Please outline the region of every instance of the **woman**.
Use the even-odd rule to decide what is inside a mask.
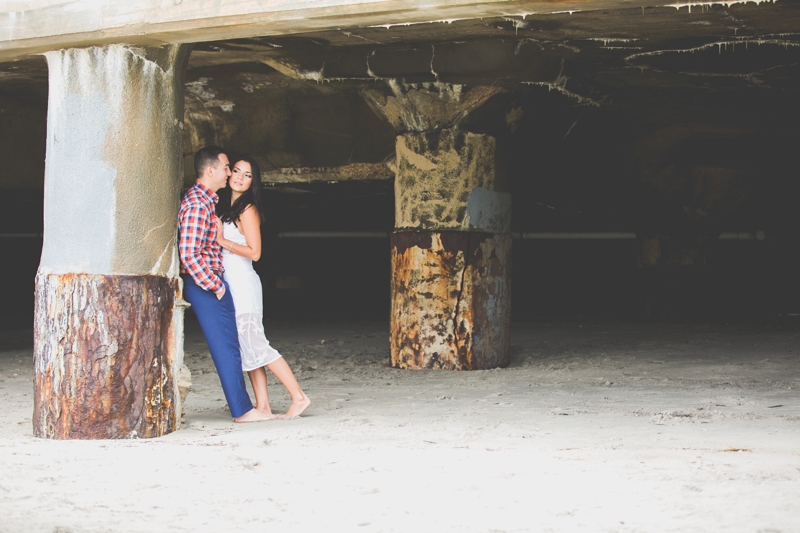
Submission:
[[[262,219],[259,201],[260,179],[261,174],[257,163],[249,157],[239,157],[232,166],[231,176],[228,180],[228,193],[220,196],[220,214],[218,240],[223,250],[224,278],[229,285],[235,308],[243,370],[248,372],[256,397],[257,409],[268,415],[272,414],[268,397],[265,367],[269,369],[286,388],[292,398],[292,404],[284,417],[297,417],[312,403],[300,387],[292,371],[281,354],[271,347],[265,336],[263,326],[263,309],[261,281],[251,264],[261,257],[261,238],[260,227]]]

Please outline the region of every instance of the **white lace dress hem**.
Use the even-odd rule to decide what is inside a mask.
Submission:
[[[280,353],[272,347],[266,338],[263,326],[263,296],[260,278],[253,268],[251,260],[231,253],[227,250],[223,250],[224,279],[229,285],[236,313],[237,328],[241,354],[243,371],[250,371],[272,363],[281,357]],[[246,240],[234,224],[228,222],[223,225],[224,236],[235,243],[246,246]]]

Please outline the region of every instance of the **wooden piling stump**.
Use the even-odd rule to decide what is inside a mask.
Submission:
[[[471,370],[507,366],[510,361],[510,261],[511,235],[477,232],[441,231],[400,231],[392,234],[392,298],[390,342],[391,346],[391,365],[396,368]]]
[[[172,316],[178,282],[170,278],[146,275],[41,274],[37,275],[34,344],[34,404],[33,427],[35,436],[56,439],[105,439],[155,437],[174,431],[177,423],[175,394],[171,353],[175,344]]]

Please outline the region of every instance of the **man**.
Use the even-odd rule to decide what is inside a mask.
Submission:
[[[230,411],[236,422],[253,422],[271,419],[253,407],[244,382],[233,301],[222,275],[224,271],[217,235],[215,205],[218,201],[217,191],[226,186],[227,179],[231,174],[229,160],[223,149],[210,145],[198,151],[194,158],[196,182],[183,198],[179,213],[179,244],[180,270],[184,285],[184,297],[192,306],[208,344]]]

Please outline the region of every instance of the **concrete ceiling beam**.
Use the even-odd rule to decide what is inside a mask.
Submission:
[[[423,5],[413,0],[394,0],[377,2],[350,0],[321,0],[299,4],[294,0],[275,0],[268,3],[253,2],[249,0],[228,0],[211,3],[200,0],[133,0],[125,2],[107,2],[99,6],[94,0],[74,0],[70,1],[39,0],[23,2],[5,2],[0,5],[0,61],[57,49],[117,43],[157,46],[172,43],[187,43],[297,33],[351,27],[406,25],[420,23],[550,13],[652,6],[653,0],[566,0],[562,1],[452,0],[435,0]]]

